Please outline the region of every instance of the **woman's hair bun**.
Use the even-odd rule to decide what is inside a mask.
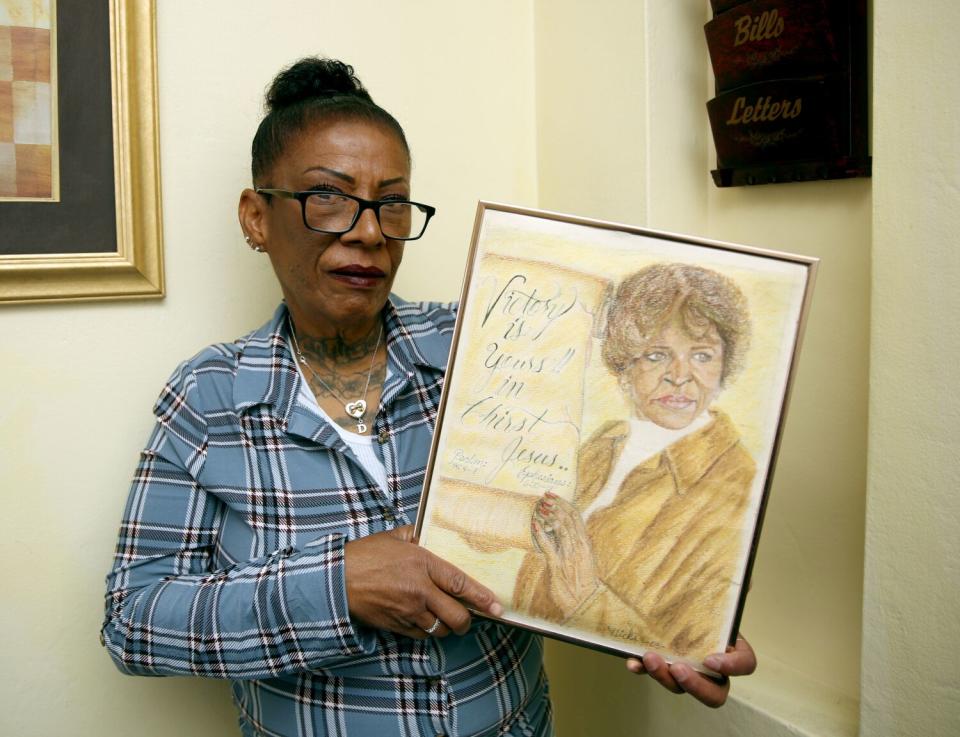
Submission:
[[[340,96],[352,96],[372,103],[372,98],[354,73],[353,67],[339,60],[313,57],[308,57],[299,60],[283,70],[275,77],[266,94],[266,107],[268,113],[280,110],[305,101]]]
[[[253,141],[251,167],[255,186],[274,186],[265,183],[267,175],[288,144],[291,138],[307,128],[321,123],[366,121],[385,126],[395,134],[409,156],[409,148],[402,127],[391,114],[376,104],[355,74],[352,66],[336,59],[309,57],[303,58],[282,70],[268,87],[265,99],[265,115],[259,125]]]

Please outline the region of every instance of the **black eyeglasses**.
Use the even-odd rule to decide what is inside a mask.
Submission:
[[[342,234],[351,230],[365,209],[373,210],[385,238],[396,240],[415,240],[422,236],[436,209],[432,206],[405,200],[369,200],[342,193],[322,191],[293,191],[269,188],[256,188],[256,193],[264,195],[275,195],[279,197],[298,200],[301,205],[304,226],[311,230],[331,234]]]

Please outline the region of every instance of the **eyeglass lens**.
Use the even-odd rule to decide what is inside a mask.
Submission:
[[[318,230],[332,232],[345,232],[351,228],[360,206],[357,201],[334,194],[318,193],[306,198],[304,211],[307,225]],[[388,238],[404,239],[418,237],[425,227],[428,214],[415,205],[403,202],[394,203],[387,201],[379,206],[379,223],[384,236]]]

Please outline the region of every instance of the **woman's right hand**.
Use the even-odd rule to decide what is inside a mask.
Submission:
[[[492,592],[456,567],[416,544],[411,525],[349,541],[344,547],[346,587],[349,611],[352,617],[363,624],[419,639],[427,637],[427,631],[439,618],[440,624],[431,634],[437,638],[451,633],[466,634],[472,617],[465,605],[498,618],[504,611]]]

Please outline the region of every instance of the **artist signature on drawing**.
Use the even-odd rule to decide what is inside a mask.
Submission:
[[[603,632],[612,638],[642,644],[646,647],[657,650],[668,650],[667,646],[663,643],[655,640],[651,640],[645,637],[631,625],[617,625],[605,624],[600,627]]]

